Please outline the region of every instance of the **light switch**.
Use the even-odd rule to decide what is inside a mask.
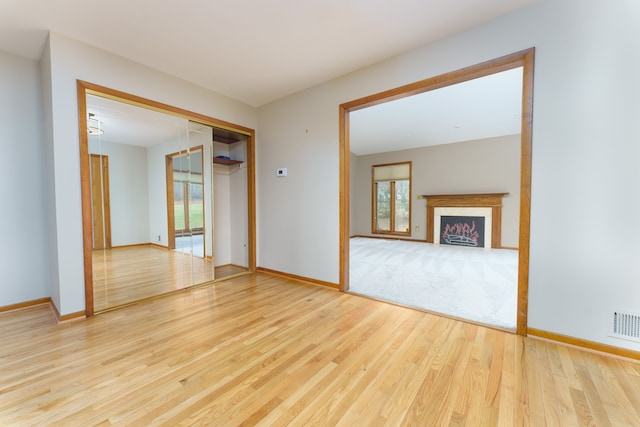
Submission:
[[[276,172],[276,176],[279,177],[286,177],[287,175],[287,168],[278,168]]]

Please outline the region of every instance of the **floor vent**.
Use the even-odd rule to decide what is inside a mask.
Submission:
[[[614,311],[613,313],[611,335],[609,336],[637,342],[640,342],[640,314],[627,313],[620,311]]]

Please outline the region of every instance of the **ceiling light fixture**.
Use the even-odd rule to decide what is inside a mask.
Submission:
[[[102,122],[96,119],[94,113],[89,113],[88,116],[87,124],[88,128],[88,134],[91,135],[101,135],[105,132],[104,131],[102,127]]]

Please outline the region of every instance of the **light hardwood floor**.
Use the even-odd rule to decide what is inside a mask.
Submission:
[[[240,267],[230,265],[215,268],[212,260],[199,257],[150,245],[123,247],[106,250],[94,250],[92,255],[94,302],[94,308],[96,312],[152,297],[231,275],[247,270]]]
[[[353,426],[386,425],[426,426],[457,425],[477,426],[640,425],[640,364],[507,333],[263,273],[246,275],[112,311],[87,319],[58,324],[47,305],[0,313],[0,425],[170,425],[244,425]]]

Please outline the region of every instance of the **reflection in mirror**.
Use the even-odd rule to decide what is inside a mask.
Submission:
[[[218,179],[219,173],[211,160],[218,154],[214,144],[214,128],[179,117],[102,97],[88,94],[86,98],[91,202],[93,308],[97,312],[249,270],[246,241],[247,221],[234,224],[235,228],[221,237],[228,239],[242,234],[243,252],[238,256],[230,256],[232,244],[214,235],[214,227],[222,230],[229,225],[231,204],[243,206],[245,210],[236,217],[247,219],[247,193],[246,168],[240,160],[233,166],[225,166],[226,179]],[[246,160],[246,136],[231,133],[235,138],[233,148],[228,142],[222,151],[226,158],[232,149],[236,159]],[[230,181],[231,172],[239,178]],[[236,194],[229,191],[230,186],[235,186]]]
[[[170,187],[168,194],[174,194],[169,200],[168,212],[174,215],[173,221],[169,220],[169,226],[173,225],[173,233],[169,232],[170,238],[169,247],[183,253],[190,253],[201,258],[205,257],[204,244],[205,240],[203,218],[204,212],[204,200],[202,162],[202,147],[197,147],[185,152],[169,155],[167,161],[168,169],[167,173],[172,175],[166,180]]]
[[[517,315],[519,219],[520,215],[520,163],[523,78],[522,66],[497,73],[354,111],[349,113],[351,164],[350,217],[350,254],[349,291],[512,330],[516,328]],[[500,222],[501,242],[499,247],[479,248],[446,245],[444,240],[427,243],[427,227],[437,227],[436,222],[428,224],[424,195],[481,194],[508,193],[502,200],[502,216],[493,219]],[[409,241],[380,239],[385,236],[375,230],[376,215],[371,212],[376,192],[372,188],[372,166],[377,165],[412,161],[411,186],[412,213],[409,236],[394,236]],[[450,208],[461,209],[457,201]],[[475,214],[454,218],[475,218]],[[434,229],[438,238],[443,231]],[[470,219],[469,226],[477,221]]]

